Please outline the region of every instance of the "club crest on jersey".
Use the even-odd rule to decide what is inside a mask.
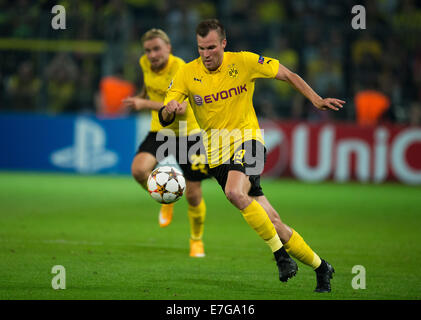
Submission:
[[[258,62],[259,64],[263,64],[264,62],[264,57],[263,56],[259,56]]]
[[[237,78],[239,73],[236,67],[235,68],[235,64],[232,64],[228,66],[228,73],[230,77],[235,79],[236,78]]]
[[[203,98],[199,95],[194,95],[193,98],[196,104],[196,105],[200,106],[203,105]]]

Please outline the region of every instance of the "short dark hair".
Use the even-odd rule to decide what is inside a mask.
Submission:
[[[217,31],[218,35],[219,35],[221,40],[225,39],[226,35],[224,27],[217,19],[207,19],[199,23],[196,29],[196,34],[202,37],[206,37],[209,33],[209,32],[213,30]]]

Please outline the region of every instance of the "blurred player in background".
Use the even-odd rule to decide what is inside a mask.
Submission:
[[[144,85],[139,96],[126,98],[123,102],[126,107],[131,107],[138,111],[146,109],[150,109],[152,117],[150,131],[145,139],[138,149],[137,153],[132,162],[132,174],[135,180],[147,191],[147,179],[152,171],[161,159],[157,159],[157,150],[165,141],[158,141],[159,131],[164,128],[160,125],[158,117],[158,110],[162,107],[165,95],[171,81],[178,69],[185,63],[182,59],[171,54],[171,45],[170,40],[166,33],[159,29],[151,29],[144,34],[141,41],[145,52],[139,61],[144,77]],[[191,156],[187,163],[178,163],[183,171],[186,182],[186,190],[185,194],[188,202],[188,213],[191,234],[190,239],[190,257],[203,257],[205,253],[202,239],[206,210],[206,206],[202,196],[201,181],[208,177],[205,162],[205,155],[196,153]],[[177,150],[183,139],[185,143],[192,144],[191,137],[200,139],[200,130],[190,106],[185,100],[183,112],[177,115],[173,124],[165,129],[171,129],[177,138]],[[162,204],[159,214],[159,223],[162,228],[168,226],[172,220],[174,203],[170,204]],[[174,154],[177,160],[179,154]]]
[[[257,78],[273,78],[287,82],[309,99],[316,108],[323,110],[339,110],[345,102],[337,99],[327,98],[323,99],[312,90],[303,79],[280,64],[278,60],[257,55],[250,52],[225,52],[226,40],[224,28],[216,19],[201,21],[196,30],[199,58],[181,67],[173,80],[160,113],[162,124],[171,123],[176,113],[181,111],[186,107],[181,103],[188,97],[193,109],[197,122],[206,133],[208,162],[210,167],[209,173],[217,179],[229,201],[241,211],[245,220],[271,248],[277,263],[280,280],[284,282],[295,275],[298,269],[297,265],[290,255],[315,269],[317,282],[315,292],[331,292],[330,282],[334,271],[332,266],[316,254],[296,231],[282,222],[278,214],[264,195],[260,183],[260,174],[263,170],[266,150],[252,102],[254,83]],[[225,138],[229,135],[223,144],[219,143],[220,137]]]

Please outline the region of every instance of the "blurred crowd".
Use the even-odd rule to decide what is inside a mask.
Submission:
[[[163,28],[170,36],[174,54],[188,61],[197,58],[194,28],[202,18],[218,17],[227,29],[228,51],[246,50],[275,58],[302,77],[323,97],[335,97],[347,101],[345,109],[337,113],[320,112],[309,106],[309,102],[287,84],[278,81],[260,80],[256,83],[254,104],[259,116],[273,119],[319,121],[337,120],[373,124],[383,121],[421,126],[421,0],[376,0],[371,1],[297,0],[291,1],[269,0],[254,1],[250,0],[212,1],[188,0],[145,0],[41,1],[18,0],[13,2],[0,0],[0,111],[46,112],[54,114],[66,112],[82,112],[99,113],[104,112],[103,90],[111,83],[131,93],[139,91],[142,85],[138,60],[142,53],[140,38],[143,33],[153,27]],[[58,3],[66,9],[66,30],[54,30],[51,26],[51,8]],[[366,13],[365,29],[353,29],[351,22],[355,15],[350,11],[356,4],[364,6]],[[115,115],[127,114],[127,110],[113,108]]]

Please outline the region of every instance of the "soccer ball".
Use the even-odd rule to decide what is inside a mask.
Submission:
[[[183,175],[180,171],[173,167],[169,166],[162,166],[164,167],[159,167],[152,171],[148,179],[147,184],[148,190],[150,194],[153,199],[160,203],[164,203],[168,204],[176,201],[181,198],[184,192],[186,185],[185,180]]]

